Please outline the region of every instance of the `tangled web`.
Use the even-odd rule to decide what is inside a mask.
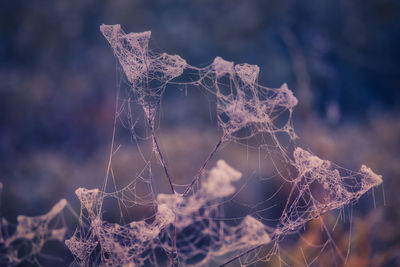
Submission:
[[[297,171],[297,176],[291,181],[293,188],[298,190],[298,194],[289,206],[290,196],[284,211],[280,222],[281,226],[274,231],[278,235],[286,234],[292,231],[296,231],[310,220],[317,218],[327,211],[340,208],[359,198],[372,187],[377,186],[382,183],[382,178],[364,165],[363,164],[358,172],[353,172],[335,167],[333,163],[329,161],[321,159],[309,152],[297,147],[293,154],[294,160],[293,165]],[[321,187],[318,191],[319,197],[314,195],[311,189],[313,185],[317,185]],[[340,171],[346,173],[341,176]]]
[[[76,193],[81,203],[79,225],[72,236],[65,243],[75,257],[75,262],[83,266],[95,264],[107,266],[150,266],[161,265],[184,266],[189,265],[224,264],[239,259],[244,266],[261,259],[269,259],[277,250],[272,248],[268,254],[253,253],[267,243],[275,249],[286,235],[299,232],[310,220],[318,218],[327,211],[338,209],[357,200],[370,189],[382,183],[382,178],[364,165],[358,172],[348,171],[295,145],[296,136],[292,123],[292,112],[298,101],[285,83],[279,88],[268,88],[258,84],[259,67],[245,63],[235,64],[218,57],[210,65],[200,68],[192,66],[179,56],[156,53],[148,48],[151,32],[125,34],[119,25],[103,25],[99,28],[109,43],[124,73],[129,90],[127,99],[117,102],[115,119],[121,121],[130,131],[145,164],[128,185],[118,188],[113,169],[113,158],[118,149],[113,140],[105,183],[101,189],[77,188]],[[194,86],[212,95],[216,103],[216,116],[221,134],[214,148],[184,190],[175,190],[179,185],[173,182],[156,136],[156,119],[163,93],[169,85]],[[277,177],[281,177],[284,182],[291,184],[291,190],[281,215],[273,228],[266,225],[261,217],[251,213],[236,221],[224,217],[224,202],[236,193],[234,183],[242,179],[242,174],[222,160],[217,161],[216,166],[207,171],[208,164],[223,144],[250,142],[252,146],[269,154],[273,150],[287,166],[285,174],[276,167]],[[107,222],[103,217],[105,199],[116,199],[120,209],[140,205],[154,207],[154,212],[150,218],[122,223]],[[154,157],[162,168],[171,193],[158,193],[153,182],[160,177],[153,175],[152,166]],[[146,119],[142,123],[149,130],[142,136],[136,133],[139,121],[133,118],[132,102],[140,107]],[[287,135],[291,145],[283,146],[278,135]],[[147,156],[144,147],[145,141],[151,141],[151,152]],[[190,77],[189,82],[176,79],[181,76]],[[149,191],[145,194],[140,194],[144,187]],[[127,121],[123,122],[123,116],[128,117]]]
[[[241,178],[241,173],[228,166],[224,161],[220,160],[215,168],[210,171],[198,191],[185,199],[181,194],[158,194],[157,199],[158,206],[152,223],[147,223],[143,221],[134,221],[125,225],[113,224],[102,221],[96,210],[96,205],[100,193],[99,189],[89,190],[81,188],[76,192],[88,215],[85,219],[90,223],[90,234],[82,239],[82,232],[76,233],[66,244],[77,258],[81,264],[87,264],[90,254],[99,243],[102,249],[102,264],[111,266],[122,265],[157,265],[157,249],[161,249],[170,253],[175,253],[181,264],[202,264],[216,257],[232,251],[245,248],[251,245],[268,244],[270,240],[264,225],[249,215],[238,226],[230,226],[218,219],[221,212],[218,204],[221,199],[234,193],[235,189],[231,183]],[[215,188],[221,188],[218,192]]]
[[[148,119],[153,121],[158,104],[159,104],[161,95],[164,90],[167,83],[174,78],[181,75],[186,65],[186,61],[176,55],[169,55],[165,53],[159,55],[150,53],[148,46],[151,33],[150,31],[139,33],[133,33],[125,34],[119,25],[109,26],[103,25],[101,28],[102,33],[109,42],[125,73],[128,80],[135,89],[135,94],[136,100],[143,108]]]
[[[286,132],[292,139],[296,138],[291,124],[291,120],[293,109],[297,104],[297,100],[285,83],[280,88],[272,90],[268,88],[261,86],[256,83],[259,73],[259,67],[255,65],[243,64],[238,64],[234,66],[233,62],[228,62],[217,56],[212,65],[215,71],[215,83],[219,124],[223,131],[223,135],[224,139],[230,139],[234,140],[240,138],[234,135],[245,128],[249,130],[246,136],[241,136],[242,139],[249,138],[261,133],[269,133],[271,136],[278,132]],[[227,75],[231,81],[230,90],[223,91],[218,80]],[[279,128],[274,122],[280,118],[285,111],[289,113],[286,123]]]
[[[66,228],[62,212],[68,203],[65,199],[61,199],[57,204],[55,204],[49,212],[43,215],[31,217],[20,215],[17,218],[17,223],[16,227],[9,223],[5,218],[1,218],[0,225],[0,264],[3,266],[15,266],[25,261],[39,264],[36,257],[41,255],[41,252],[46,242],[53,240],[62,242],[65,238]],[[13,234],[8,234],[11,229],[15,227]],[[0,182],[0,190],[2,189],[2,185]]]

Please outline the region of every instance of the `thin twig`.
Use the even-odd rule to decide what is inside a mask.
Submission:
[[[325,230],[328,237],[332,245],[336,251],[343,262],[344,264],[346,261],[346,260],[342,253],[336,244],[331,235],[322,217],[323,216],[319,217],[319,218],[324,229]]]
[[[154,130],[151,124],[151,120],[149,117],[149,126],[154,143],[161,162],[163,166],[164,171],[168,179],[171,190],[174,195],[175,192],[171,178],[168,171],[167,166],[165,162],[164,158],[161,152],[161,150],[157,141]]]
[[[290,200],[293,194],[298,182],[297,183],[297,179],[294,184],[292,186],[289,194],[288,199],[286,202],[285,206],[281,215],[280,220],[281,221],[285,214],[287,209],[290,202]]]
[[[149,127],[152,137],[154,143],[161,162],[163,166],[164,171],[168,179],[172,194],[176,193],[175,192],[170,175],[169,174],[166,164],[157,140],[156,138],[154,129],[152,125],[151,110],[151,106],[150,102],[151,94],[149,83],[149,74],[148,65],[146,61],[146,78],[148,97],[148,121]]]
[[[231,263],[236,260],[245,255],[261,247],[264,244],[260,244],[262,245],[259,245],[253,248],[246,251],[241,254],[238,255],[226,262],[221,265],[218,266],[221,267],[225,266],[230,263]]]
[[[201,176],[205,168],[209,162],[215,154],[219,148],[222,143],[224,139],[224,137],[221,137],[211,153],[209,155],[199,170],[190,184],[186,189],[183,194],[183,196],[186,196]]]
[[[108,160],[106,173],[103,186],[103,190],[101,192],[100,199],[101,199],[98,210],[98,213],[101,217],[101,211],[103,203],[104,195],[107,186],[108,180],[112,166],[112,161],[114,153],[114,145],[116,133],[116,126],[118,115],[118,110],[119,104],[118,106],[119,96],[119,90],[117,90],[115,100],[115,110],[113,124],[112,138],[111,140],[110,151]],[[117,87],[119,86],[120,80],[117,79]]]

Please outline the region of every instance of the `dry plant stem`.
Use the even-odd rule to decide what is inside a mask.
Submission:
[[[154,143],[156,147],[157,152],[160,158],[161,162],[163,166],[164,171],[168,179],[171,190],[174,195],[175,192],[174,188],[172,182],[172,181],[169,174],[165,161],[160,149],[159,145],[156,138],[154,130],[151,124],[151,119],[149,119],[149,126]]]
[[[343,255],[343,254],[338,247],[334,241],[331,234],[328,229],[323,219],[323,217],[319,217],[319,218],[324,229],[328,237],[329,238],[332,245],[338,254],[340,258],[343,262],[344,264],[346,263],[346,259]]]
[[[164,171],[168,179],[172,194],[176,193],[175,192],[171,179],[170,175],[169,175],[165,161],[158,143],[156,138],[154,129],[152,125],[151,113],[150,98],[150,93],[151,95],[149,84],[149,75],[148,64],[146,61],[146,79],[148,95],[148,112],[149,116],[148,121],[149,127],[152,137],[154,143],[156,147],[156,149],[160,159],[163,166]]]
[[[186,196],[191,189],[201,176],[205,168],[209,162],[215,154],[219,148],[225,138],[225,135],[221,137],[220,138],[218,142],[211,153],[209,155],[199,170],[194,178],[190,184],[186,189],[183,194],[183,196]]]
[[[244,256],[249,253],[259,248],[265,244],[260,244],[238,255],[226,262],[221,265],[218,266],[221,267],[228,265],[228,264],[233,262],[243,256]],[[273,232],[270,236],[271,240],[276,240],[274,239],[278,236],[274,233]]]
[[[264,244],[260,244],[262,245],[259,245],[244,252],[238,255],[226,262],[218,266],[221,267],[228,265],[228,264],[233,262],[243,256],[261,247]]]
[[[172,250],[169,254],[169,266],[173,267],[174,265],[174,256],[176,248],[176,235],[177,237],[176,227],[174,227],[174,238],[172,240]],[[175,218],[175,223],[176,221],[176,216]]]
[[[112,138],[111,141],[109,157],[107,165],[106,175],[104,181],[103,188],[100,198],[103,199],[106,188],[108,181],[109,176],[112,169],[112,160],[114,152],[114,146],[116,131],[117,116],[118,106],[119,92],[118,90],[115,99],[115,112],[113,124]],[[103,201],[101,201],[99,207],[98,214],[101,214],[102,204],[103,206]]]
[[[290,200],[292,196],[297,185],[297,180],[296,180],[292,187],[288,197],[288,201],[287,199],[285,206],[281,215],[280,220],[282,220],[282,219],[285,214],[287,209],[290,202]]]
[[[164,171],[167,177],[171,190],[172,194],[175,194],[175,192],[167,167],[156,137],[154,129],[152,125],[151,113],[150,98],[151,93],[149,83],[149,73],[148,64],[146,60],[146,80],[148,96],[148,115],[149,113],[148,123],[149,127],[152,137],[154,143],[161,162],[163,166]],[[170,266],[173,266],[174,250],[175,245],[176,241],[176,231],[175,231],[173,239],[173,245],[171,253],[169,255],[169,260]]]

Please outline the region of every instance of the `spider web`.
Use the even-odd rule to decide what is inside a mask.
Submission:
[[[94,189],[79,188],[75,191],[81,203],[79,225],[70,239],[65,242],[75,257],[76,263],[82,266],[96,264],[107,266],[117,266],[172,265],[176,266],[225,264],[240,259],[242,265],[248,265],[262,259],[269,260],[271,256],[279,253],[279,245],[285,236],[298,232],[310,221],[331,210],[339,209],[354,202],[370,189],[382,183],[382,178],[364,165],[357,171],[349,171],[317,156],[296,144],[297,137],[293,128],[292,115],[298,101],[285,83],[279,88],[269,88],[258,84],[259,66],[246,64],[235,64],[218,57],[209,65],[201,68],[189,65],[181,56],[153,52],[148,46],[151,32],[125,34],[119,25],[103,25],[99,28],[110,45],[122,69],[127,89],[125,96],[117,95],[114,131],[106,177],[102,188]],[[157,138],[157,115],[160,111],[162,95],[170,85],[193,86],[210,95],[215,101],[216,118],[220,134],[215,146],[193,178],[189,180],[184,190],[176,190],[182,186],[173,180]],[[276,178],[292,186],[280,217],[275,219],[275,227],[267,226],[264,222],[269,219],[252,213],[234,220],[225,217],[224,203],[233,199],[237,191],[234,184],[242,179],[242,173],[230,166],[223,160],[218,160],[215,167],[208,166],[222,145],[226,146],[233,143],[243,144],[261,151],[268,156],[259,160],[272,161],[275,168]],[[127,185],[120,186],[114,170],[115,158],[121,147],[116,144],[117,123],[127,128],[143,163]],[[120,223],[112,223],[104,219],[104,202],[109,199],[117,200],[121,218]],[[128,220],[122,211],[134,206],[147,206],[153,209],[152,215],[142,220]],[[170,193],[163,193],[154,185],[162,179],[169,184]],[[189,82],[178,80],[182,76],[190,76]],[[263,245],[269,245],[271,249],[264,253],[262,249]],[[289,143],[283,145],[282,136],[288,137]],[[270,206],[272,198],[265,198],[265,203]],[[162,172],[156,172],[157,166],[161,166]],[[285,165],[277,164],[276,158]]]
[[[38,216],[29,216],[19,215],[17,218],[17,224],[15,225],[4,218],[0,218],[0,264],[3,266],[16,266],[24,262],[36,263],[39,266],[38,256],[42,256],[42,250],[46,243],[51,240],[62,242],[64,240],[67,229],[63,214],[63,210],[68,204],[65,199],[62,199],[54,205],[48,213]],[[0,194],[2,189],[2,183],[0,183]]]

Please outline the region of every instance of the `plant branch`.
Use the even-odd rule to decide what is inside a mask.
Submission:
[[[226,262],[218,266],[221,267],[228,265],[228,264],[233,262],[243,256],[261,247],[264,244],[260,244],[262,245],[259,245],[242,253],[238,255]]]
[[[150,131],[152,136],[153,142],[155,144],[157,152],[159,156],[159,158],[163,166],[163,168],[169,182],[170,187],[173,194],[175,193],[171,178],[168,171],[167,167],[156,137],[154,129],[152,125],[151,108],[150,97],[151,99],[151,93],[149,83],[149,73],[148,64],[146,60],[146,80],[148,96],[148,122]]]
[[[202,174],[205,168],[209,162],[213,157],[219,148],[225,138],[225,136],[224,136],[222,137],[221,137],[211,153],[209,155],[199,170],[190,184],[186,189],[183,194],[185,197],[192,188],[197,181],[198,181]]]

